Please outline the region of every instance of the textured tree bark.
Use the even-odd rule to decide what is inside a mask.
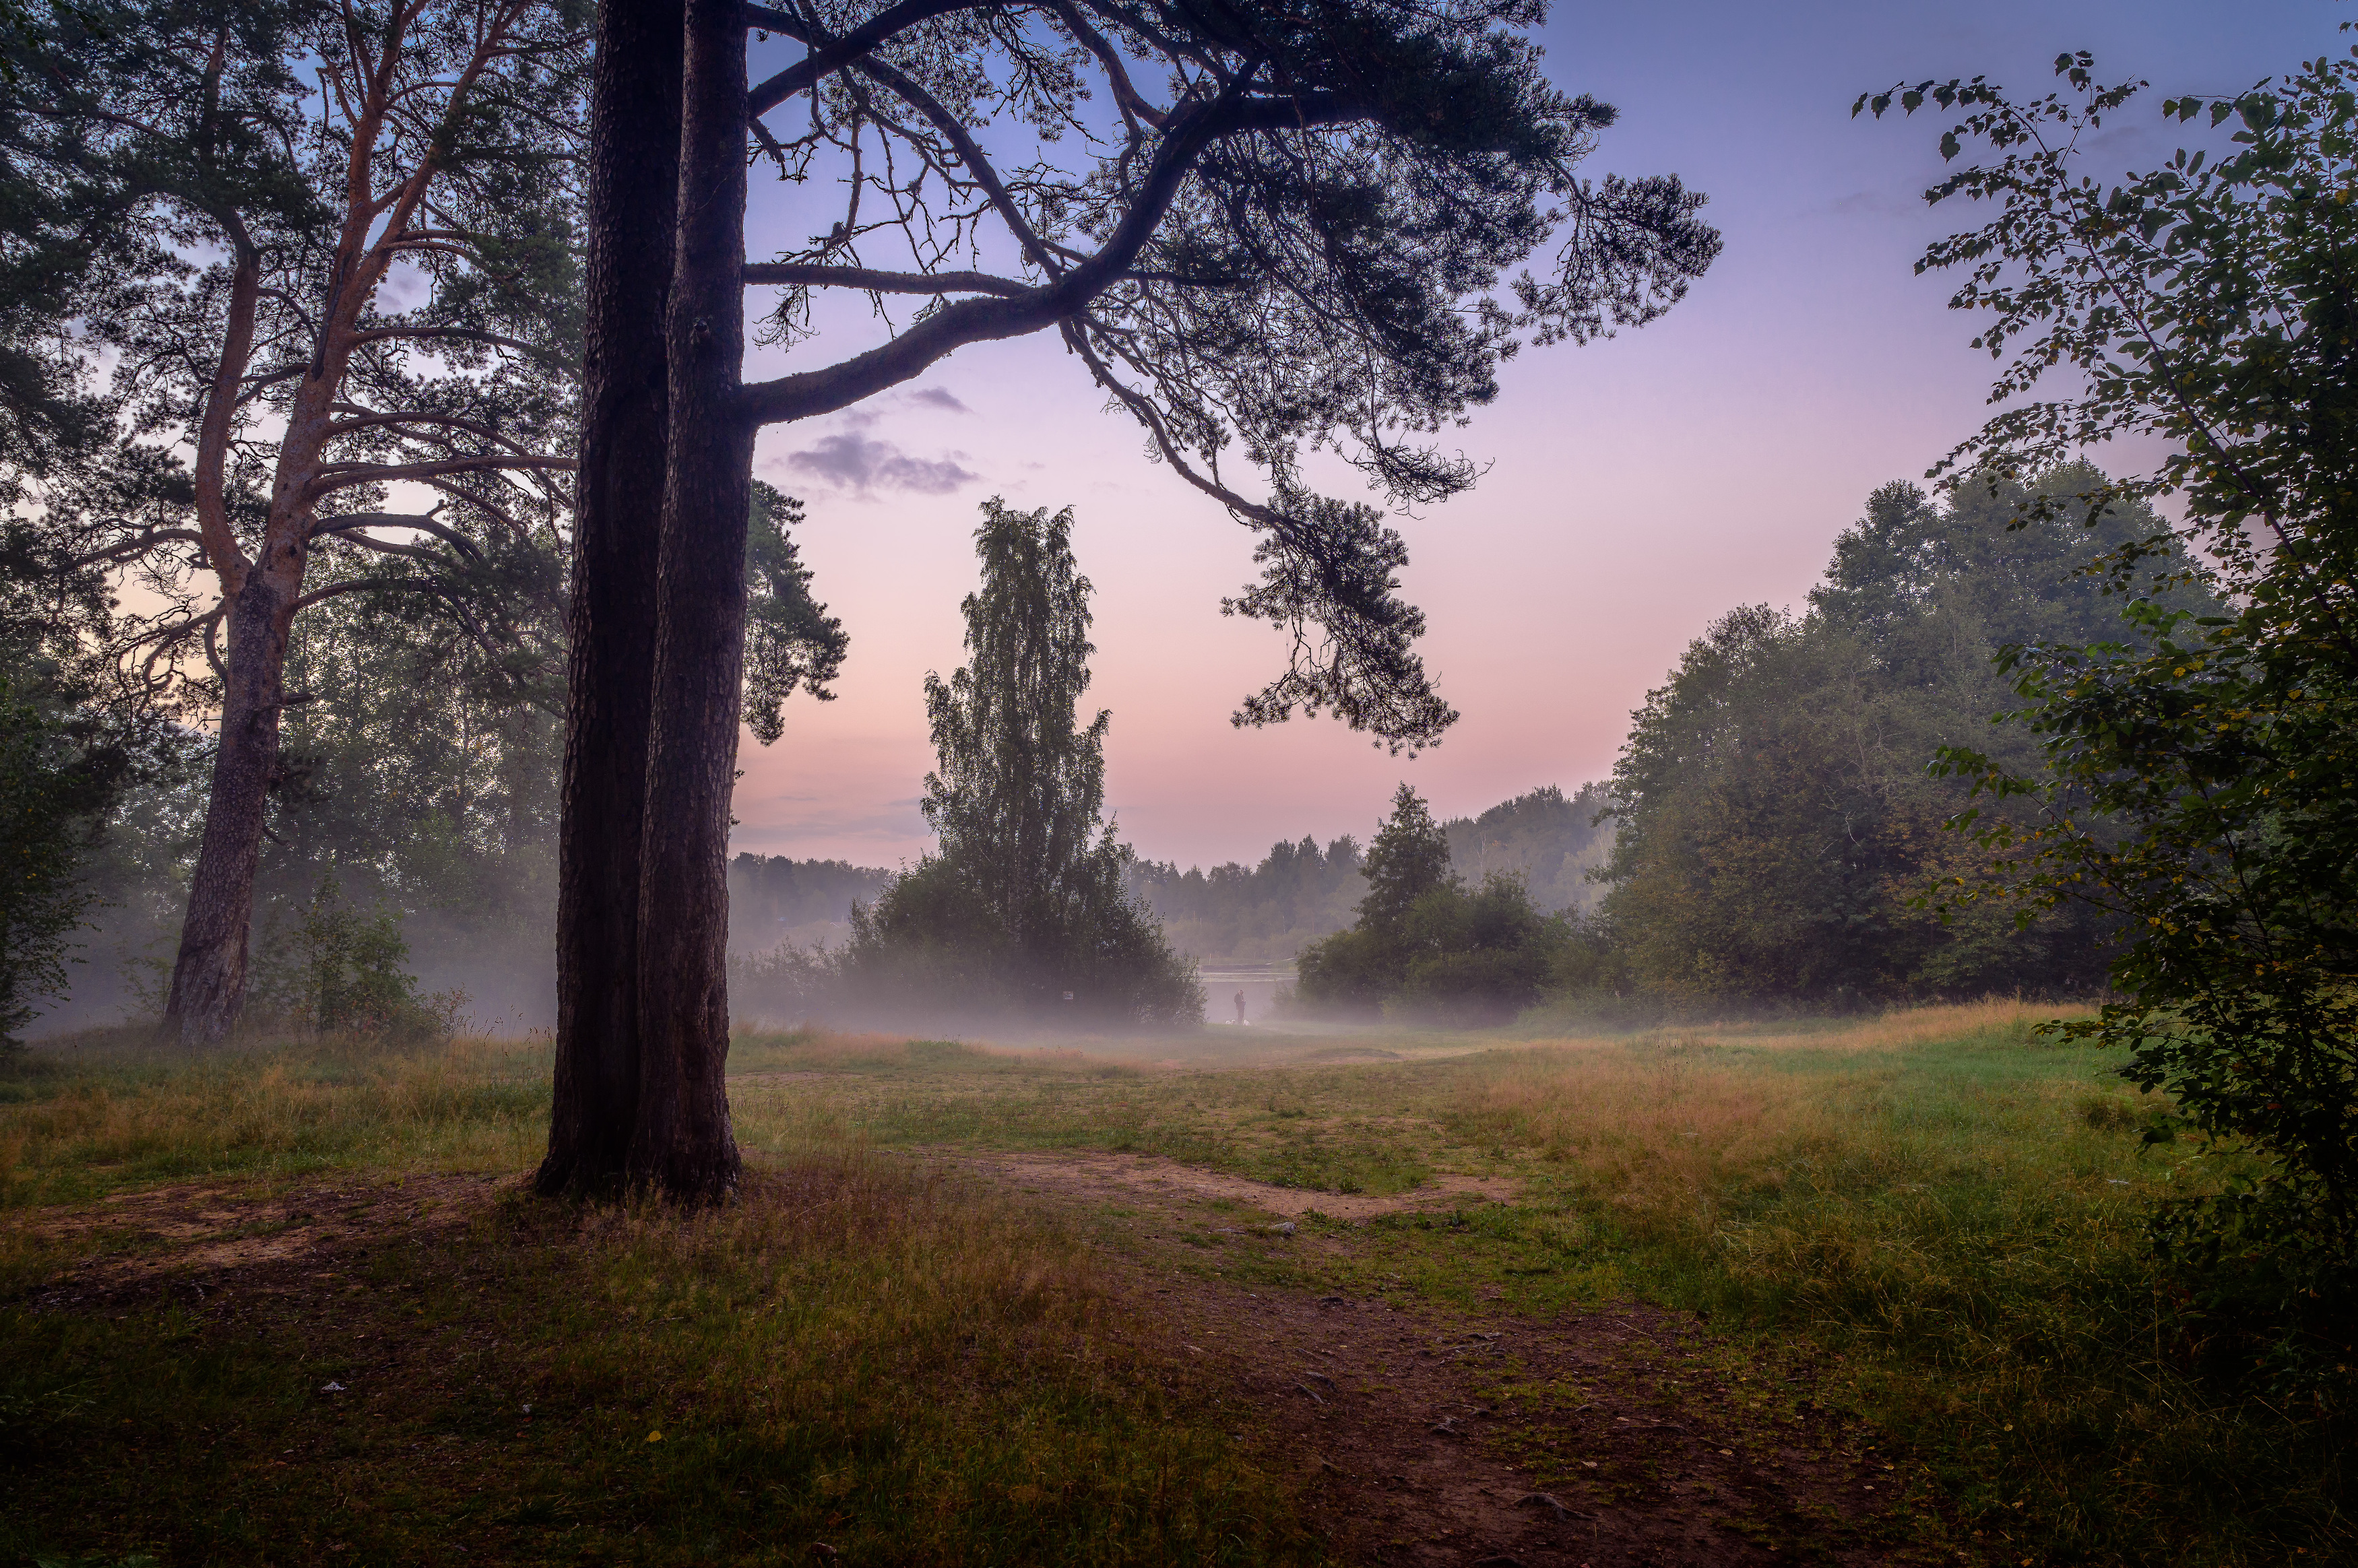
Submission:
[[[623,1179],[641,1084],[637,994],[640,836],[644,811],[665,447],[670,424],[664,327],[675,254],[684,19],[682,0],[604,0],[599,10],[587,185],[586,362],[568,627],[570,656],[559,853],[557,1054],[550,1146],[535,1181],[543,1193],[611,1190]]]
[[[269,507],[254,560],[245,563],[225,534],[222,553],[238,575],[228,600],[222,713],[206,824],[162,1026],[163,1036],[190,1046],[225,1039],[239,1019],[246,985],[254,885],[271,784],[278,764],[286,660],[292,622],[300,605],[308,563],[312,486],[320,470],[335,391],[343,378],[346,333],[358,306],[349,306],[326,322],[321,362],[297,386],[282,435]],[[222,439],[209,406],[202,438]],[[200,450],[200,474],[211,456],[218,475],[218,457]]]
[[[387,479],[568,464],[497,441],[475,456],[442,455],[404,464],[329,463],[332,444],[362,428],[403,423],[406,416],[342,401],[350,359],[362,343],[391,338],[430,338],[447,329],[431,323],[362,326],[389,266],[409,248],[449,145],[439,135],[425,143],[381,136],[409,89],[394,65],[417,27],[437,25],[415,5],[398,12],[376,44],[377,64],[353,55],[340,103],[349,119],[340,232],[321,300],[297,309],[314,355],[286,406],[271,494],[253,561],[245,559],[231,524],[224,480],[242,419],[238,398],[251,388],[258,308],[265,296],[295,307],[283,287],[263,288],[262,257],[238,211],[211,211],[228,236],[233,258],[223,338],[195,439],[192,487],[207,564],[221,580],[228,638],[220,741],[205,829],[162,1027],[166,1035],[194,1044],[222,1039],[235,1023],[244,997],[255,877],[271,782],[277,770],[286,660],[292,620],[310,601],[360,586],[353,581],[304,593],[317,507],[323,496]],[[519,6],[470,34],[471,59],[456,72],[442,108],[449,129],[469,124],[468,92],[509,47]],[[408,153],[417,157],[405,174],[397,166]],[[669,36],[677,38],[676,0]]]
[[[194,1047],[217,1043],[227,1035],[240,1014],[246,987],[254,885],[270,783],[277,766],[286,654],[300,576],[298,565],[293,577],[259,568],[248,570],[230,609],[223,710],[205,824],[161,1030],[164,1038]]]
[[[748,81],[741,0],[687,0],[676,246],[665,327],[671,414],[657,584],[657,633],[638,908],[639,1098],[628,1163],[630,1179],[686,1199],[714,1200],[733,1189],[741,1166],[730,1125],[724,1075],[728,1044],[725,856],[741,700],[745,540],[754,427],[740,406]]]

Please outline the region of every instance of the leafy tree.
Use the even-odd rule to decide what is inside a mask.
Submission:
[[[102,650],[114,624],[114,607],[103,574],[76,560],[30,518],[0,521],[0,1042],[10,1041],[64,989],[75,933],[104,895],[89,860],[125,789],[167,772],[185,745],[154,713],[107,683]]]
[[[1100,709],[1086,728],[1078,728],[1078,704],[1089,682],[1090,584],[1076,573],[1070,546],[1071,512],[1016,514],[993,498],[976,535],[983,584],[961,604],[971,661],[946,682],[929,675],[925,684],[926,708],[939,767],[927,775],[922,809],[940,838],[943,851],[981,892],[1019,948],[1031,948],[1035,934],[1058,928],[1066,881],[1102,836],[1103,745],[1111,712]]]
[[[925,698],[939,765],[927,778],[923,807],[940,848],[886,888],[871,907],[856,907],[844,970],[871,998],[890,989],[922,988],[934,1006],[1012,1005],[1032,1014],[1132,1022],[1200,1022],[1201,1002],[1191,967],[1172,955],[1156,924],[1126,886],[1131,855],[1103,819],[1103,742],[1111,720],[1107,709],[1081,726],[1078,704],[1089,683],[1090,584],[1076,572],[1070,546],[1071,512],[1015,512],[993,498],[976,536],[983,586],[963,602],[970,662],[946,682],[929,675]]]
[[[1539,1000],[1567,936],[1567,922],[1536,909],[1520,876],[1493,871],[1471,892],[1454,883],[1431,890],[1411,906],[1402,934],[1409,957],[1398,983],[1398,1006],[1411,1014],[1466,1023],[1503,1021]]]
[[[1391,813],[1373,837],[1362,867],[1368,889],[1357,909],[1360,926],[1380,932],[1398,931],[1417,901],[1429,892],[1456,884],[1447,839],[1422,797],[1405,782],[1396,789]]]
[[[79,832],[86,827],[92,804],[91,781],[78,766],[71,741],[54,715],[20,695],[13,676],[0,669],[0,1054],[21,1046],[20,1031],[38,1014],[40,999],[63,989],[70,935],[81,923],[90,897],[79,873]]]
[[[1309,446],[1336,449],[1396,500],[1425,503],[1466,488],[1476,465],[1438,454],[1425,438],[1497,393],[1496,364],[1520,343],[1585,339],[1658,316],[1711,261],[1719,242],[1675,178],[1583,180],[1574,171],[1615,115],[1547,84],[1527,32],[1543,15],[1532,0],[1255,6],[1250,16],[1155,0],[1016,7],[995,0],[912,0],[871,7],[747,6],[739,0],[612,0],[601,7],[589,165],[589,341],[577,616],[600,626],[571,686],[557,1109],[544,1187],[599,1186],[627,1176],[699,1196],[725,1191],[738,1170],[721,1089],[727,1035],[722,889],[743,600],[735,541],[756,429],[846,409],[972,344],[1052,330],[1164,461],[1257,532],[1262,579],[1225,607],[1292,633],[1293,667],[1239,710],[1248,724],[1324,708],[1401,745],[1429,744],[1452,719],[1412,650],[1422,619],[1395,593],[1404,547],[1376,509],[1312,495],[1297,458]],[[790,374],[744,383],[747,287],[776,291],[758,330],[804,344],[834,315],[813,308],[824,289],[870,300],[886,324],[829,362],[806,347]],[[744,254],[750,153],[798,191],[839,189],[846,204],[808,244],[768,262]],[[801,57],[756,84],[749,73],[747,28],[797,45]],[[1264,500],[1220,461],[1238,451],[1268,476]]]
[[[2180,532],[2207,555],[2223,606],[2207,614],[2169,597],[2186,571],[2162,535],[2114,550],[2109,564],[2138,636],[2028,642],[2007,653],[2038,755],[2029,765],[1960,746],[1946,764],[2000,810],[1961,817],[1999,863],[1990,892],[2037,908],[2088,904],[2119,918],[2130,936],[2112,972],[2122,999],[2064,1033],[2127,1049],[2129,1079],[2167,1094],[2186,1130],[2259,1153],[2266,1174],[2217,1202],[2173,1210],[2162,1235],[2215,1246],[2243,1236],[2285,1262],[2294,1323],[2311,1322],[2320,1281],[2358,1266],[2358,419],[2351,362],[2358,265],[2358,55],[2324,56],[2231,97],[2164,100],[2165,118],[2233,128],[2227,138],[2109,185],[2082,174],[2081,145],[2131,104],[2143,83],[2100,84],[2086,54],[2058,59],[2068,91],[2018,103],[1985,80],[1924,84],[1861,101],[1877,113],[1931,102],[1965,116],[1942,136],[1944,157],[1981,143],[1994,154],[1927,193],[1996,204],[1987,225],[1934,243],[1919,267],[1963,270],[1954,307],[1988,312],[1979,342],[2004,362],[1996,392],[2014,401],[1951,459],[2006,473],[2109,438],[2147,438],[2163,448],[2158,467],[2054,500],[2047,509],[2088,514],[2126,498],[2174,496],[2184,510]],[[2065,395],[2035,397],[2058,368],[2073,378]],[[2347,1361],[2346,1333],[2334,1331],[2321,1355]],[[2281,1347],[2306,1356],[2319,1348],[2296,1334]]]
[[[1474,817],[1451,819],[1441,826],[1450,843],[1452,863],[1459,874],[1476,883],[1496,871],[1521,878],[1536,907],[1558,912],[1593,903],[1598,892],[1586,874],[1601,861],[1613,836],[1598,818],[1610,801],[1605,785],[1589,783],[1568,797],[1558,785],[1545,785],[1491,806]]]
[[[519,0],[406,0],[333,6],[217,0],[96,0],[48,7],[10,92],[16,123],[41,128],[40,157],[68,183],[57,220],[99,226],[107,253],[146,242],[110,273],[111,294],[76,300],[92,345],[112,351],[132,433],[165,442],[128,469],[140,505],[110,504],[107,494],[61,494],[49,521],[76,534],[81,558],[136,571],[163,606],[136,623],[120,649],[127,666],[168,684],[185,678],[189,709],[219,712],[212,790],[167,1010],[167,1028],[189,1044],[218,1038],[234,1021],[243,996],[255,872],[278,752],[289,632],[300,613],[351,592],[459,593],[436,568],[473,552],[473,531],[525,528],[561,507],[573,332],[572,139],[585,38],[581,7]],[[392,579],[360,568],[369,554],[406,557],[422,569]],[[393,511],[395,485],[440,495],[430,511]],[[168,448],[184,440],[192,459],[183,481]],[[375,530],[447,543],[452,556]],[[121,482],[84,474],[84,492]]]
[[[289,943],[323,879],[333,878],[352,898],[400,920],[412,961],[438,985],[462,983],[490,1012],[545,1016],[554,997],[547,943],[553,913],[565,657],[565,557],[569,544],[561,515],[519,533],[495,528],[432,568],[453,596],[387,590],[343,595],[310,609],[290,629],[286,680],[304,700],[288,708],[255,878],[255,942]],[[748,657],[744,714],[758,733],[797,684],[824,694],[845,650],[842,632],[813,600],[786,524],[800,504],[763,486],[748,548],[768,551],[773,569],[748,573],[748,627],[761,626],[762,653]],[[175,929],[194,851],[177,780],[136,790],[91,871],[109,903],[96,942],[140,954]],[[409,557],[388,557],[360,569],[395,583],[420,568]],[[256,949],[255,964],[285,968],[286,958]],[[765,691],[757,677],[763,667],[779,677]]]
[[[1463,1022],[1485,1022],[1510,1014],[1538,999],[1554,952],[1567,935],[1564,922],[1538,913],[1520,877],[1495,871],[1470,894],[1452,867],[1448,838],[1421,796],[1404,782],[1395,793],[1392,810],[1371,842],[1364,865],[1368,888],[1352,927],[1307,946],[1298,958],[1297,998],[1313,1008],[1361,1012],[1392,1009]]]
[[[1963,787],[1925,773],[1940,746],[1982,740],[2006,691],[1992,662],[1999,648],[2032,636],[2126,634],[2115,600],[2082,568],[2104,548],[2146,538],[2159,525],[2145,507],[2125,502],[2087,527],[2050,517],[2010,528],[2030,491],[1974,486],[1941,507],[1912,485],[1892,483],[1870,496],[1864,518],[1842,535],[1806,617],[1750,606],[1716,621],[1638,712],[1613,780],[1611,815],[1619,830],[1601,875],[1608,888],[1597,931],[1617,952],[1612,965],[1576,957],[1564,982],[1604,990],[1633,989],[1678,1005],[1770,1000],[1829,1004],[1996,990],[2084,991],[2102,987],[2104,919],[2061,911],[2022,931],[1993,909],[1942,921],[1920,901],[1930,879],[1978,878],[1986,859],[1940,829],[1966,801]],[[2038,493],[2076,493],[2103,476],[2078,465],[2042,477]]]

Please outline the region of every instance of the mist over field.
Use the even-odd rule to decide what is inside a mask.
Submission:
[[[0,1568],[773,1567],[1774,1568],[1786,1563],[2210,1568],[2358,1561],[2358,25],[2322,0],[1622,5],[1440,0],[0,0]]]

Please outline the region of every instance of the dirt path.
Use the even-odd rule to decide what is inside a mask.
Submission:
[[[1022,1153],[943,1157],[940,1162],[1033,1203],[1126,1210],[1141,1240],[1109,1264],[1141,1313],[1231,1405],[1251,1411],[1257,1446],[1293,1471],[1311,1514],[1346,1562],[1455,1568],[1699,1568],[1714,1564],[1930,1563],[1903,1516],[1939,1502],[1870,1451],[1867,1434],[1781,1390],[1779,1400],[1727,1386],[1730,1365],[1693,1318],[1636,1306],[1573,1313],[1544,1322],[1357,1296],[1247,1288],[1174,1269],[1168,1234],[1201,1227],[1206,1199],[1255,1205],[1275,1227],[1311,1210],[1350,1220],[1426,1206],[1505,1200],[1505,1184],[1454,1177],[1393,1198],[1303,1192],[1133,1155]],[[458,1228],[497,1201],[514,1177],[438,1176],[391,1182],[344,1180],[272,1190],[222,1184],[156,1190],[23,1219],[61,1244],[95,1247],[31,1294],[37,1310],[78,1311],[188,1291],[207,1314],[233,1320],[281,1298],[316,1314],[328,1293],[362,1289],[335,1272],[355,1250]],[[354,1353],[379,1357],[422,1352],[382,1333]]]
[[[1701,1397],[1663,1397],[1660,1386],[1681,1364],[1697,1329],[1669,1315],[1629,1308],[1542,1325],[1492,1318],[1475,1329],[1421,1312],[1344,1298],[1173,1289],[1171,1303],[1179,1328],[1264,1409],[1283,1449],[1297,1455],[1325,1522],[1357,1560],[1379,1563],[1606,1568],[1606,1564],[1704,1565],[1827,1561],[1860,1564],[1892,1561],[1891,1542],[1877,1524],[1903,1500],[1886,1470],[1853,1448],[1857,1434],[1825,1418],[1775,1431]],[[1569,1379],[1581,1388],[1578,1406],[1551,1409],[1499,1398],[1499,1387],[1541,1388]]]
[[[1022,1190],[1052,1189],[1075,1196],[1157,1198],[1172,1202],[1217,1197],[1248,1203],[1281,1218],[1296,1219],[1314,1211],[1331,1217],[1356,1220],[1404,1210],[1448,1206],[1469,1199],[1505,1202],[1512,1196],[1512,1182],[1447,1174],[1407,1194],[1380,1196],[1322,1192],[1281,1186],[1221,1173],[1153,1156],[1076,1151],[950,1157],[947,1162],[985,1178]]]
[[[1275,1450],[1292,1456],[1324,1526],[1349,1561],[1476,1568],[1681,1568],[1806,1562],[1865,1564],[1937,1559],[1900,1544],[1917,1533],[1898,1515],[1939,1502],[1868,1450],[1872,1436],[1801,1400],[1731,1390],[1693,1317],[1630,1305],[1534,1322],[1492,1313],[1475,1318],[1390,1301],[1227,1286],[1145,1265],[1136,1283],[1183,1343],[1261,1412]],[[1205,1197],[1248,1202],[1282,1219],[1315,1210],[1340,1219],[1507,1198],[1509,1184],[1448,1176],[1410,1194],[1378,1198],[1278,1187],[1148,1157],[1084,1153],[962,1155],[947,1162],[979,1177],[1054,1201],[1120,1203],[1148,1229],[1201,1223],[1185,1209]]]

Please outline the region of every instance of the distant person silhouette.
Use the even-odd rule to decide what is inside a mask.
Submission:
[[[1235,995],[1235,1003],[1237,1014],[1236,1023],[1240,1026],[1247,1024],[1245,993],[1240,989]]]

